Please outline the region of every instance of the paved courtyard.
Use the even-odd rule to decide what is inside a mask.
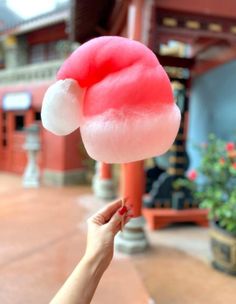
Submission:
[[[94,198],[89,187],[79,187],[27,189],[22,189],[20,176],[0,173],[0,304],[19,304],[32,303],[37,304],[48,303],[83,254],[86,234],[86,219],[105,203]],[[208,245],[208,229],[191,226],[174,226],[157,232],[147,232],[151,247],[145,254],[141,254],[131,257],[116,253],[114,260],[102,279],[92,304],[141,304],[150,303],[150,296],[159,304],[236,304],[236,279],[217,272],[210,267],[209,263],[210,253]]]

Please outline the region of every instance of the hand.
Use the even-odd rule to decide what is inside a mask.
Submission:
[[[88,226],[87,245],[85,254],[84,258],[90,260],[95,258],[104,271],[108,266],[112,260],[114,248],[114,238],[115,236],[121,228],[121,223],[123,218],[124,224],[126,224],[132,216],[129,208],[125,206],[121,207],[122,205],[122,200],[118,200],[108,205],[102,209],[97,213],[88,219]]]
[[[93,216],[88,219],[88,234],[86,251],[84,256],[65,283],[49,304],[79,304],[90,303],[99,282],[104,272],[110,263],[113,257],[114,237],[121,228],[121,222],[127,223],[131,216],[129,208],[125,207],[121,207],[122,203],[122,199],[108,205]]]

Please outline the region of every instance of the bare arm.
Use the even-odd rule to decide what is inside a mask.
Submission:
[[[104,268],[100,266],[96,259],[92,260],[87,259],[84,257],[77,266],[72,273],[63,286],[59,291],[51,302],[51,304],[85,304],[90,303],[99,282],[105,270]]]
[[[121,200],[120,200],[106,206],[106,207],[93,216],[88,221],[88,232],[86,252],[84,256],[62,287],[49,304],[88,304],[90,303],[101,278],[111,261],[113,256],[114,238],[121,227],[121,221],[123,217],[126,223],[131,216],[126,207],[121,208]]]

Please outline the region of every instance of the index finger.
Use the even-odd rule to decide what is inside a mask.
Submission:
[[[122,199],[119,199],[109,204],[97,212],[98,213],[94,215],[96,216],[97,215],[101,215],[105,220],[106,222],[110,220],[110,219],[116,212],[121,206],[122,204]]]

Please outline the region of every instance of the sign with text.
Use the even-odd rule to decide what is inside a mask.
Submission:
[[[8,93],[3,96],[3,109],[6,111],[22,110],[26,110],[30,108],[31,104],[31,94],[28,92],[15,92],[13,93]]]

